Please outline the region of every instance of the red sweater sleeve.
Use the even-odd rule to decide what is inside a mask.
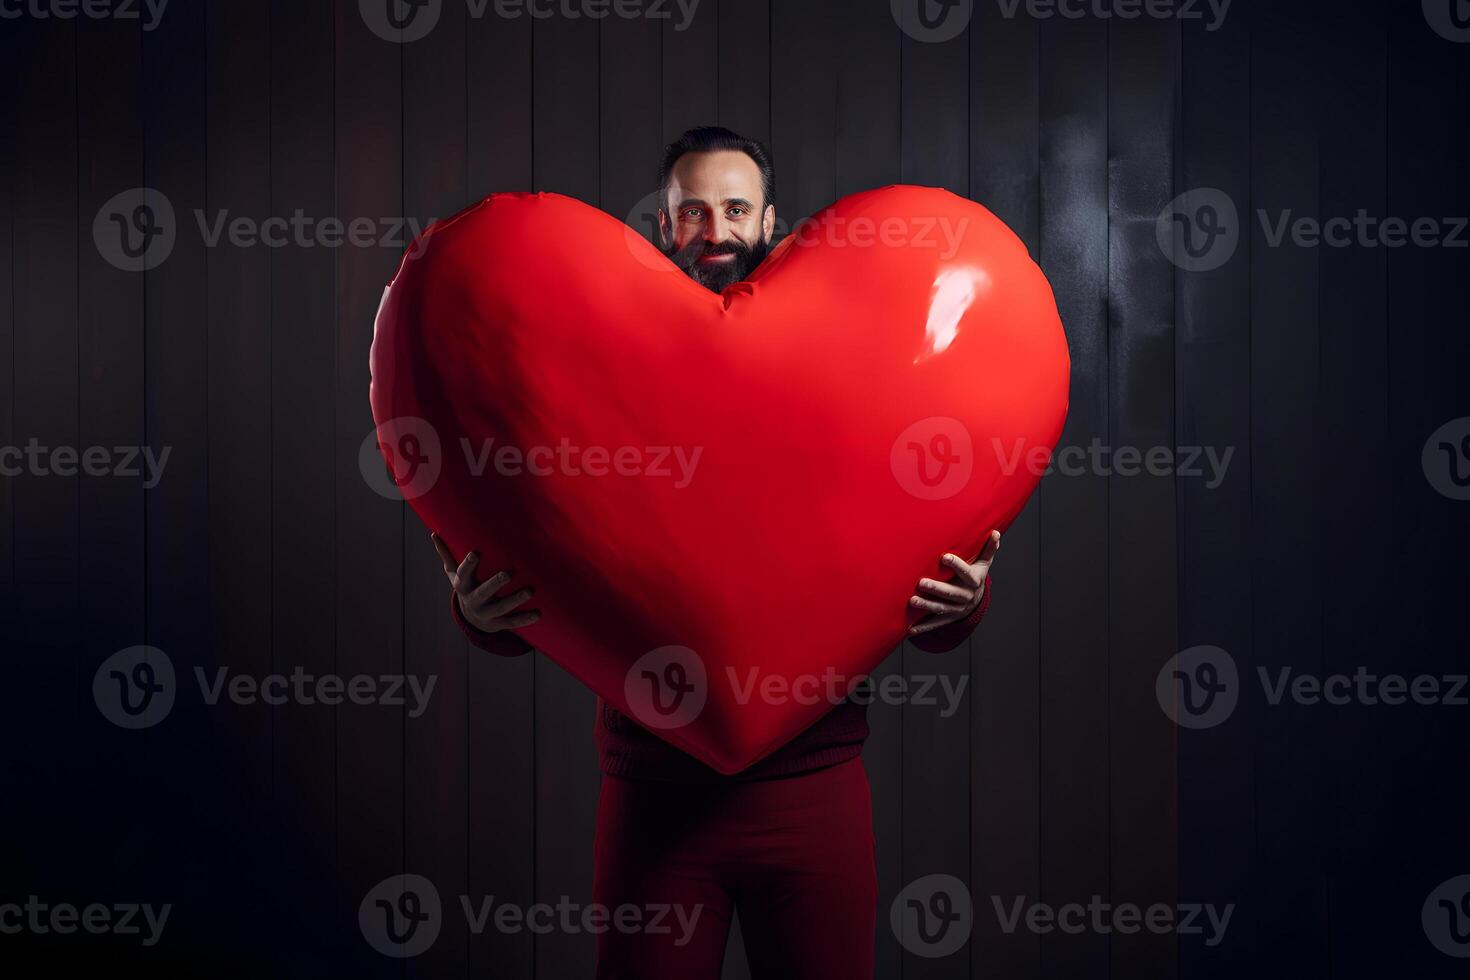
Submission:
[[[479,648],[496,655],[509,657],[520,656],[532,651],[533,647],[518,635],[511,631],[495,633],[487,633],[476,628],[465,619],[462,613],[456,592],[451,589],[451,605],[453,618],[467,637]]]
[[[912,645],[927,652],[941,653],[946,652],[960,645],[980,624],[987,612],[991,599],[994,581],[993,576],[987,575],[981,601],[971,616],[908,639]]]

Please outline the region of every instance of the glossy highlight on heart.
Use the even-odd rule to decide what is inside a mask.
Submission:
[[[1016,235],[982,206],[935,187],[891,186],[844,197],[792,232],[751,275],[717,295],[689,279],[638,233],[598,209],[557,194],[495,194],[425,231],[407,253],[380,304],[371,354],[371,403],[384,457],[411,506],[457,555],[478,549],[481,570],[515,569],[514,587],[534,585],[541,620],[520,634],[618,709],[723,774],[741,771],[784,744],[831,708],[831,677],[844,694],[896,647],[915,618],[906,601],[921,576],[944,578],[937,561],[945,551],[973,557],[991,529],[1006,529],[1034,490],[1065,420],[1071,367],[1051,287]]]

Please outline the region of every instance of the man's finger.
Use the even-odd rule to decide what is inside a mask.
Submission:
[[[455,590],[463,597],[469,596],[475,584],[474,571],[478,563],[478,553],[471,551],[465,557],[451,577],[451,581]]]
[[[992,531],[988,537],[979,556],[973,564],[979,564],[988,567],[993,560],[998,550],[1000,542],[1000,532]]]
[[[973,602],[976,595],[975,590],[953,582],[943,582],[933,579],[925,578],[919,580],[918,587],[932,596],[938,598],[964,605]]]
[[[965,612],[964,607],[960,605],[945,603],[920,596],[914,594],[909,601],[910,607],[941,616],[960,616]]]
[[[503,617],[526,602],[532,595],[532,589],[526,588],[505,597],[493,600],[484,606],[480,618],[491,619],[498,619]]]
[[[509,582],[513,573],[507,569],[496,573],[474,588],[468,597],[472,607],[487,604],[494,598],[495,594]]]
[[[956,574],[957,578],[973,588],[978,588],[984,580],[986,572],[986,567],[978,564],[973,565],[951,553],[946,553],[941,560],[941,564],[953,570]]]
[[[911,626],[908,631],[909,636],[919,635],[947,625],[958,620],[960,616],[956,614],[948,616],[929,616]]]
[[[431,539],[443,565],[445,573],[452,577],[459,563],[454,558],[446,543],[436,532],[431,532]]]

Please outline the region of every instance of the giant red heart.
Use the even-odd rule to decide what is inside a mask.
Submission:
[[[855,683],[880,663],[917,617],[906,604],[920,576],[941,577],[937,559],[948,550],[972,558],[990,530],[1008,527],[1040,479],[1036,461],[1055,445],[1065,416],[1069,377],[1068,351],[1049,284],[1020,241],[986,209],[943,190],[896,185],[843,198],[788,236],[750,278],[716,295],[684,276],[649,243],[615,218],[556,194],[496,194],[427,230],[406,255],[380,307],[371,357],[371,400],[381,445],[406,498],[457,555],[479,549],[482,569],[515,568],[519,584],[533,584],[542,619],[521,634],[602,697],[721,773],[734,773],[756,762],[811,724]]]

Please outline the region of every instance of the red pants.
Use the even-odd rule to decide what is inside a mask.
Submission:
[[[719,980],[732,914],[737,909],[752,976],[797,979],[867,980],[872,977],[877,891],[870,790],[861,758],[787,778],[707,786],[603,777],[599,799],[594,854],[594,902],[608,908],[610,927],[597,935],[597,977],[606,980]],[[652,924],[659,906],[669,907],[657,928],[643,928],[629,923]],[[617,926],[619,905],[637,907],[625,913],[623,929]]]

